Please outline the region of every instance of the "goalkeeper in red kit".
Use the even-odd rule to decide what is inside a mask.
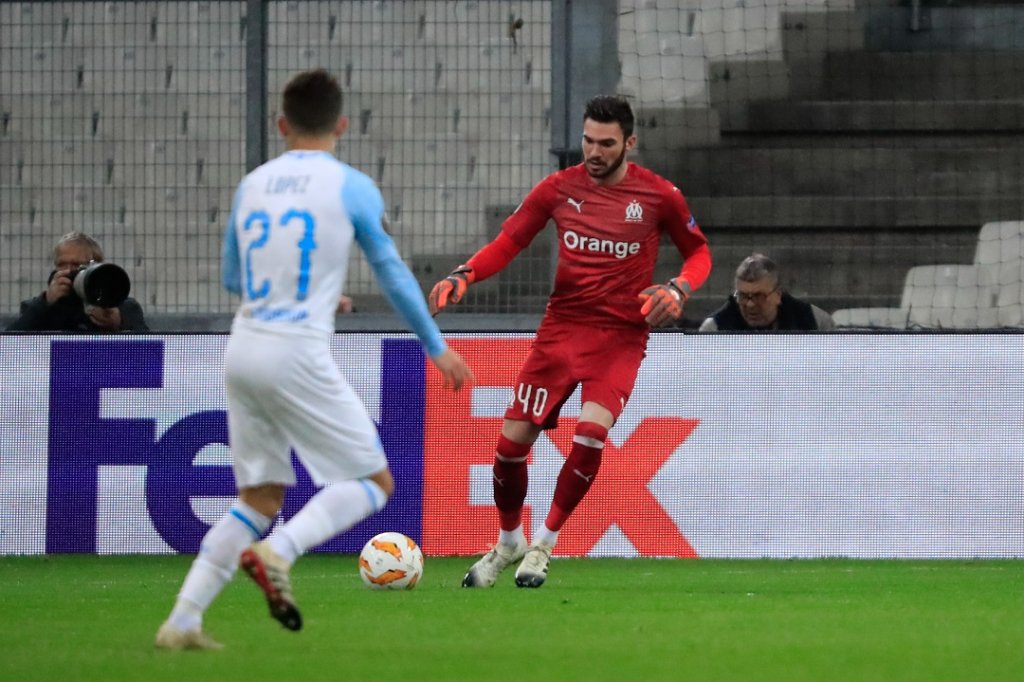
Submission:
[[[493,490],[500,523],[498,543],[466,572],[463,587],[491,587],[505,568],[519,561],[514,580],[519,587],[540,587],[544,582],[560,529],[589,490],[599,470],[605,439],[629,399],[645,351],[650,329],[677,321],[690,294],[705,282],[711,267],[710,249],[681,192],[664,178],[625,159],[636,143],[633,112],[625,98],[599,95],[588,102],[584,113],[581,164],[550,174],[531,190],[519,207],[504,222],[498,236],[431,289],[429,301],[432,314],[462,299],[468,287],[493,275],[510,263],[552,219],[560,240],[554,289],[530,351],[516,379],[512,401],[506,411],[493,465]],[[579,385],[582,405],[570,452],[558,476],[550,509],[543,526],[528,545],[522,525],[522,511],[528,484],[527,463],[529,451],[542,430],[556,427],[560,409]],[[680,275],[663,284],[651,284],[662,234],[669,236],[684,260]]]

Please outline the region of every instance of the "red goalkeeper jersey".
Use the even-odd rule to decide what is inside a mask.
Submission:
[[[514,213],[504,221],[499,237],[479,251],[467,264],[474,269],[475,281],[485,279],[506,266],[553,219],[560,243],[554,289],[548,303],[547,314],[559,319],[601,326],[646,327],[637,295],[651,285],[662,234],[667,234],[684,260],[681,275],[694,291],[705,282],[712,265],[707,240],[691,214],[683,194],[667,180],[645,168],[629,162],[624,180],[613,186],[597,186],[582,164],[550,174],[532,189]]]

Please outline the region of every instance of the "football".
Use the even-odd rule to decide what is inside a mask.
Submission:
[[[414,588],[422,576],[424,560],[422,552],[415,541],[401,533],[395,532],[384,532],[370,539],[364,546],[359,557],[359,573],[364,583],[372,589],[385,589],[406,590]]]

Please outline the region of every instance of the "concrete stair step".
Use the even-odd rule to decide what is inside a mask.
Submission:
[[[1020,142],[1019,134],[1014,131],[991,132],[963,131],[949,131],[933,135],[925,135],[911,131],[887,131],[865,134],[854,131],[842,131],[825,135],[812,131],[763,131],[731,130],[721,136],[719,148],[800,149],[812,148],[819,149],[855,149],[950,150],[968,150],[1002,148],[1016,145]]]
[[[880,147],[827,148],[794,146],[769,148],[747,147],[689,149],[683,171],[672,174],[686,194],[719,195],[833,195],[847,192],[846,188],[855,188],[859,194],[908,196],[950,194],[1013,196],[1024,195],[1024,150],[1017,146],[980,149],[943,149]],[[655,158],[649,153],[646,160],[656,166]]]
[[[1011,100],[1024,98],[1024,52],[963,49],[955,52],[902,52],[838,51],[825,54],[822,66],[821,92],[824,99],[845,100],[932,100],[939,92],[944,99],[967,100]],[[1016,29],[1024,35],[1024,22]]]
[[[857,4],[864,29],[865,46],[874,50],[946,51],[951,50],[1024,50],[1024,9],[1018,0],[923,0],[915,14],[907,2],[894,2],[890,0],[859,0]]]
[[[735,131],[822,133],[919,132],[923,133],[966,132],[992,133],[999,131],[1024,131],[1024,99],[1017,101],[963,101],[949,100],[924,102],[908,101],[804,101],[792,102],[779,100],[753,102],[749,105],[747,121],[737,124],[728,124],[723,118],[723,133]]]
[[[922,228],[976,226],[990,221],[1005,220],[1020,220],[1024,215],[1024,197],[963,196],[959,195],[873,197],[857,195],[855,187],[848,196],[704,196],[688,195],[689,204],[699,223],[712,232],[717,229],[738,227],[763,228],[788,228],[793,227],[826,229],[915,227]]]

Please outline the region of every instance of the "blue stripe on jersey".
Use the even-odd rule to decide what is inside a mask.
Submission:
[[[253,534],[256,539],[259,539],[262,535],[262,533],[252,521],[247,518],[236,508],[231,508],[230,514],[242,522]]]
[[[365,254],[385,295],[394,309],[399,313],[423,344],[430,357],[436,357],[445,351],[447,347],[428,310],[417,281],[400,257],[390,236],[384,231],[381,219],[384,214],[383,198],[370,178],[362,174],[356,173],[349,175],[342,190],[342,199],[355,229],[355,238]]]
[[[357,479],[357,481],[362,487],[364,492],[366,493],[373,508],[373,513],[375,513],[381,509],[383,505],[378,500],[379,496],[365,479]],[[384,501],[386,503],[386,497]],[[380,490],[378,485],[377,488]]]
[[[227,224],[222,251],[222,284],[226,290],[237,295],[241,295],[241,272],[240,265],[241,261],[236,229],[237,217],[237,207],[241,197],[242,185],[236,191],[233,199],[231,212]]]

